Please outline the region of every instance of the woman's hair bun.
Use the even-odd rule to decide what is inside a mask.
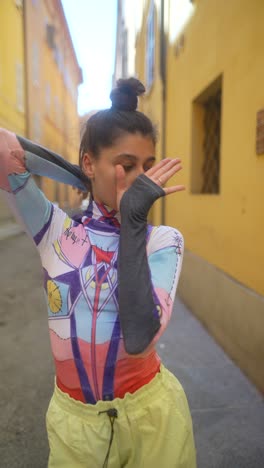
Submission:
[[[143,84],[135,78],[132,77],[128,79],[119,79],[117,82],[117,86],[111,91],[110,98],[112,102],[112,109],[120,111],[136,111],[138,102],[138,97],[145,92],[145,88]]]

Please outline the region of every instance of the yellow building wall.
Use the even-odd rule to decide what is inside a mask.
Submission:
[[[43,95],[43,109],[45,109],[44,128],[45,141],[47,141],[47,146],[55,151],[74,164],[78,164],[79,132],[79,118],[77,110],[77,102],[72,96],[66,84],[65,75],[65,71],[67,68],[69,77],[77,89],[79,82],[79,77],[73,64],[65,32],[62,27],[60,14],[56,6],[56,2],[47,2],[46,18],[50,23],[55,25],[60,32],[57,41],[57,45],[63,57],[63,69],[59,68],[46,42],[43,44],[45,69],[44,76],[45,87],[49,82],[50,90],[50,107],[47,109],[47,102]],[[80,197],[75,190],[68,186],[61,184],[53,184],[54,195],[56,200],[62,205],[73,207],[80,205]],[[55,15],[51,15],[53,6]],[[51,190],[44,186],[44,190]],[[46,180],[46,183],[51,183]]]
[[[77,108],[77,94],[73,97],[66,82],[66,70],[73,87],[77,90],[80,79],[79,67],[70,46],[66,25],[61,10],[61,0],[41,0],[36,5],[27,0],[26,5],[27,29],[27,51],[30,81],[28,86],[29,114],[29,137],[33,140],[63,156],[67,160],[78,165],[79,129],[79,118]],[[58,202],[62,208],[74,207],[80,205],[80,197],[75,190],[68,186],[43,177],[40,181],[40,186],[47,197],[52,201]],[[55,26],[55,40],[56,50],[47,45],[46,24]],[[39,70],[39,81],[34,80],[34,64],[32,60],[34,43],[38,45],[39,53],[39,61],[37,65]],[[39,139],[36,141],[35,116],[37,112],[40,117],[40,126]]]
[[[25,135],[25,118],[24,105],[25,101],[24,90],[24,53],[23,30],[23,13],[22,9],[16,7],[14,0],[2,0],[0,3],[0,126],[11,130],[21,135]],[[20,96],[17,95],[20,90]]]
[[[264,286],[262,270],[264,263],[264,251],[262,239],[264,224],[262,205],[264,194],[263,176],[264,172],[264,156],[256,156],[256,115],[259,110],[264,108],[264,95],[263,90],[264,68],[263,52],[264,34],[263,24],[264,14],[264,2],[260,0],[232,0],[227,4],[218,0],[195,0],[193,15],[183,29],[184,39],[184,47],[176,57],[175,51],[179,36],[175,40],[171,40],[171,32],[167,30],[168,47],[167,52],[166,149],[166,156],[182,158],[184,170],[172,180],[172,185],[177,181],[186,185],[186,191],[166,198],[166,208],[165,212],[166,224],[176,226],[184,233],[186,246],[190,250],[258,293],[264,296]],[[222,74],[222,104],[220,178],[220,193],[216,195],[192,193],[191,186],[192,162],[192,127],[193,111],[192,104],[196,97]],[[156,0],[156,40],[155,78],[152,86],[141,102],[140,109],[148,115],[157,126],[160,138],[157,147],[158,158],[162,157],[161,153],[162,127],[162,86],[159,69],[159,52],[160,48],[159,27],[159,10],[160,2]],[[136,48],[136,70],[138,78],[145,83],[146,79],[146,23],[151,0],[147,0],[145,4],[142,25],[137,37]],[[154,208],[154,220],[160,223],[160,208]],[[172,5],[176,0],[170,0],[166,5],[168,14],[172,13]]]
[[[48,47],[46,39],[46,22],[52,24],[56,23],[56,40],[59,35],[59,48],[64,57],[64,65],[68,71],[68,76],[76,90],[80,81],[80,70],[70,46],[62,11],[60,0],[40,0],[36,2],[25,0],[20,4],[14,0],[1,0],[0,5],[0,126],[11,130],[57,152],[72,163],[78,164],[79,130],[79,118],[77,108],[77,94],[73,96],[65,82],[65,74],[56,62],[52,50]],[[75,207],[80,205],[80,196],[71,187],[59,184],[47,178],[37,178],[39,184],[46,195],[50,200],[59,202],[62,207]],[[0,200],[0,220],[10,219],[10,212]],[[48,82],[50,86],[50,105],[48,109],[46,86]],[[39,123],[36,129],[36,115]]]
[[[264,107],[264,62],[263,55],[264,33],[263,25],[264,15],[264,2],[260,0],[232,0],[228,3],[217,0],[195,0],[191,17],[176,37],[173,29],[178,20],[176,5],[181,2],[174,0],[164,1],[166,8],[167,70],[165,135],[160,134],[160,139],[165,138],[166,157],[182,157],[183,170],[172,179],[171,184],[185,184],[187,190],[165,198],[165,224],[177,227],[184,234],[185,250],[183,266],[178,292],[185,303],[197,316],[225,350],[261,390],[264,391],[264,283],[263,279],[264,251],[262,237],[264,222],[262,203],[264,196],[264,155],[256,155],[256,113]],[[220,167],[220,194],[194,194],[193,178],[199,176],[194,170],[192,158],[198,155],[193,142],[193,102],[218,76],[222,76],[222,101]],[[161,133],[162,95],[158,91],[160,83],[159,67],[155,64],[155,79],[151,92],[146,94],[141,109],[153,118],[157,118]],[[146,19],[150,1],[146,1],[142,25],[136,42],[136,72],[140,79],[145,82],[146,38]],[[160,208],[155,203],[151,221],[161,223]],[[156,0],[155,4],[159,12],[160,1]],[[156,23],[156,38],[160,34]]]
[[[260,0],[233,0],[227,3],[216,0],[201,0],[196,2],[195,11],[184,31],[185,45],[178,57],[175,56],[175,42],[170,45],[168,52],[167,146],[169,155],[181,155],[185,169],[177,178],[177,182],[186,184],[186,192],[166,199],[166,224],[177,226],[184,234],[187,249],[209,262],[258,293],[264,295],[263,269],[264,263],[263,233],[264,227],[263,205],[264,193],[264,155],[257,157],[255,149],[257,111],[264,108],[264,62],[263,55],[264,33],[263,25],[264,15],[264,2]],[[220,171],[220,193],[216,195],[191,194],[192,102],[219,74],[223,75],[222,117]]]
[[[0,127],[6,128],[18,134],[25,135],[26,129],[25,108],[24,71],[24,53],[23,30],[23,14],[22,10],[16,7],[14,0],[2,0],[0,3]],[[10,221],[12,215],[4,201],[0,198],[0,223]]]

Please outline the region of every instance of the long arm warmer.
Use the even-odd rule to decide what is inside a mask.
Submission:
[[[20,136],[15,136],[25,152],[25,166],[31,173],[42,176],[46,176],[59,182],[73,185],[81,190],[86,191],[85,183],[87,179],[81,171],[79,166],[72,164],[57,154]]]
[[[120,210],[121,218],[121,226],[119,250],[118,276],[119,286],[119,309],[120,321],[124,338],[124,343],[126,351],[130,354],[138,354],[143,352],[151,342],[161,326],[158,310],[159,302],[152,285],[150,268],[148,263],[146,247],[146,240],[147,218],[148,212],[155,200],[163,196],[166,192],[144,175],[141,175],[124,194],[121,200]]]

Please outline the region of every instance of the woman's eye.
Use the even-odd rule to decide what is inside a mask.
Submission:
[[[133,169],[134,166],[130,165],[131,166],[125,165],[123,165],[123,167],[126,173],[127,172],[128,172]]]
[[[153,166],[153,164],[151,164],[149,165],[144,167],[144,172],[146,172],[152,168]]]

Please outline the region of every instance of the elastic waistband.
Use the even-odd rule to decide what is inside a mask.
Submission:
[[[158,398],[162,398],[161,392],[163,392],[165,387],[165,382],[173,376],[163,365],[161,365],[160,370],[150,382],[132,394],[128,393],[125,394],[124,398],[117,398],[111,401],[99,401],[94,405],[84,403],[73,399],[68,394],[61,391],[56,384],[53,396],[54,401],[58,406],[64,410],[82,418],[89,419],[93,418],[98,420],[98,413],[102,411],[106,411],[111,408],[117,409],[119,418],[125,417],[126,413],[135,414],[135,415],[142,411],[143,407],[153,401],[154,401]]]

